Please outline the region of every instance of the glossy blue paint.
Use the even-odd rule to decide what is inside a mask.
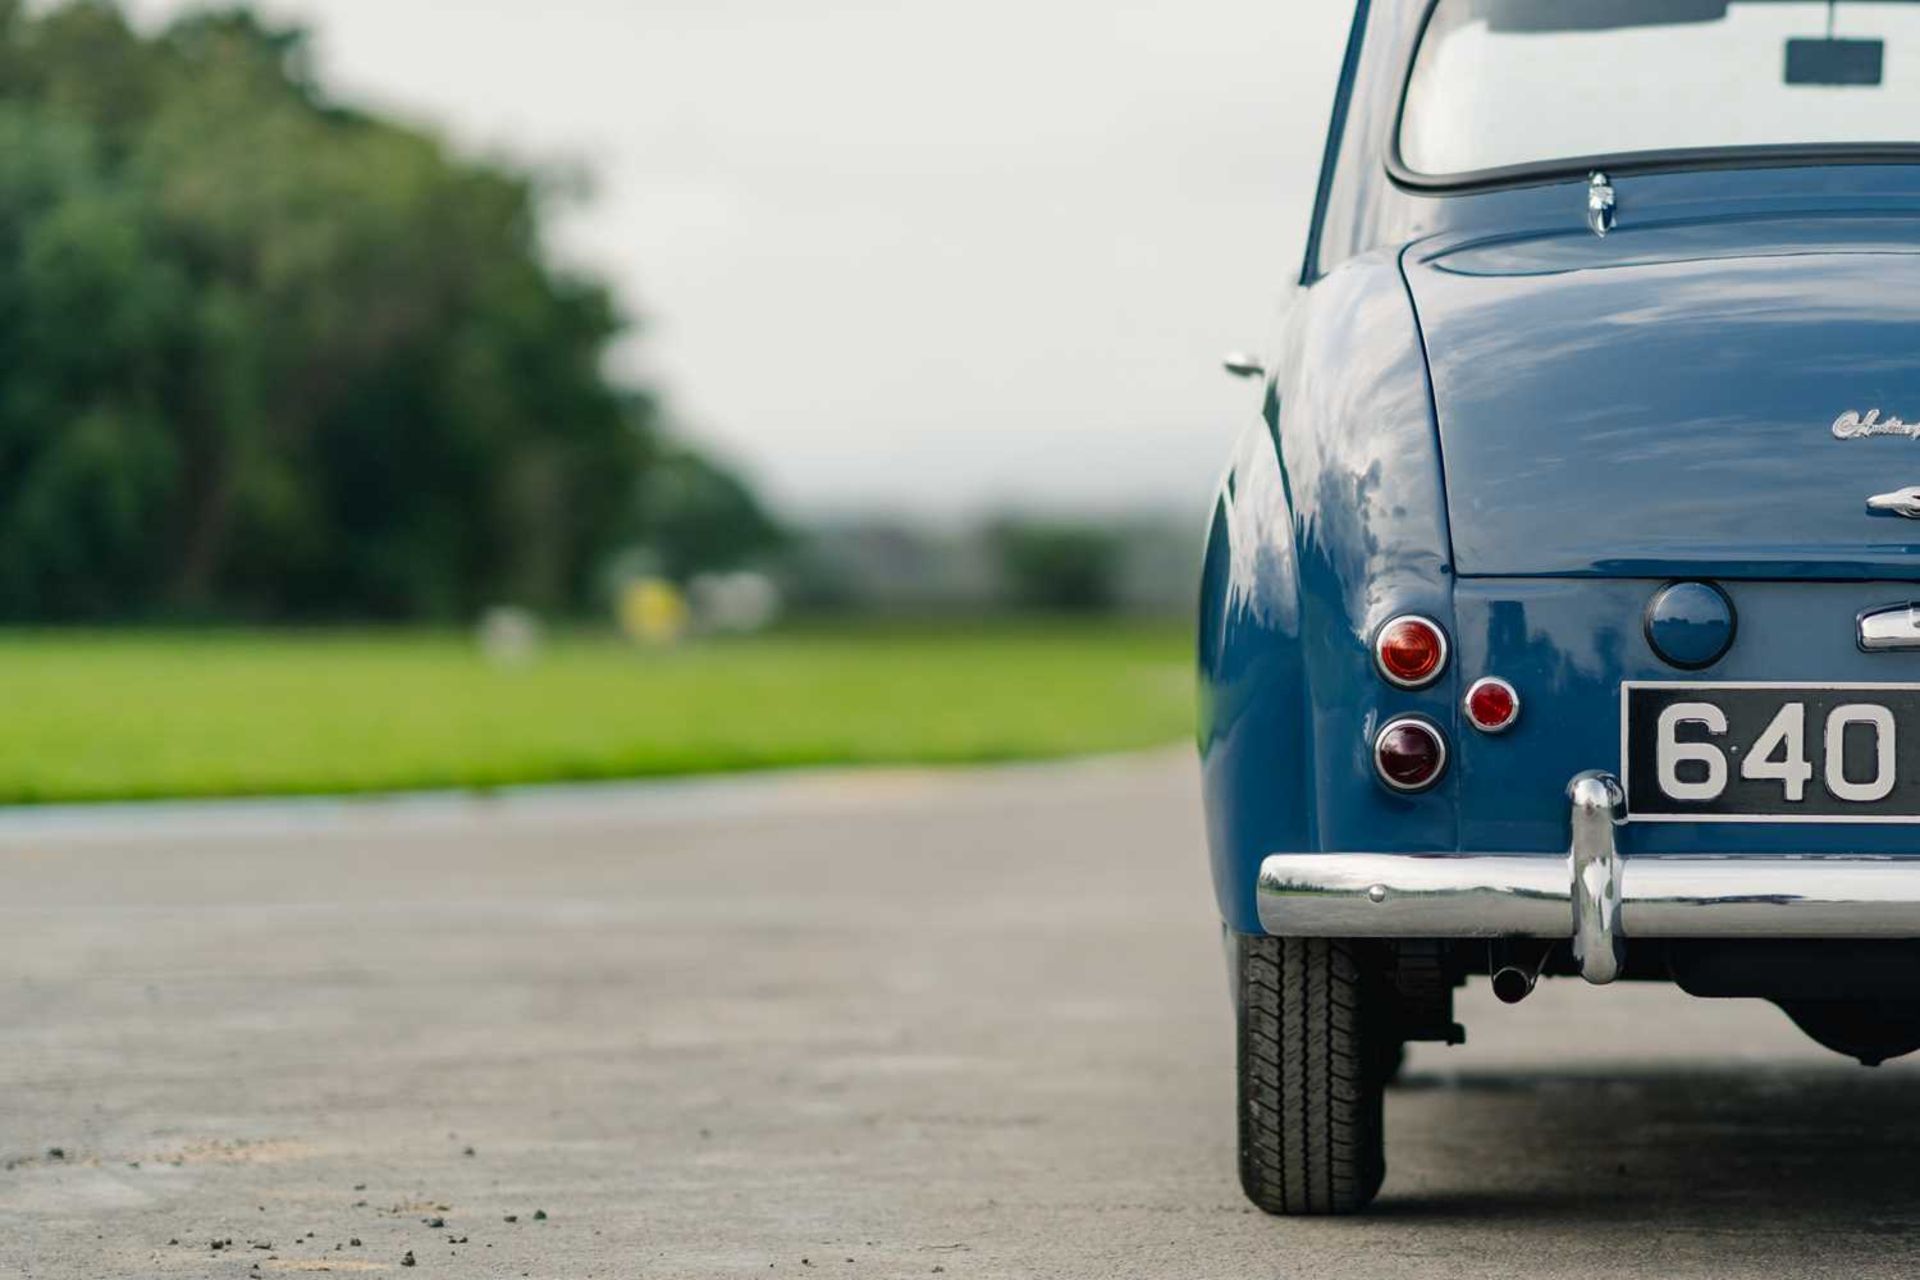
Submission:
[[[1369,751],[1373,732],[1392,715],[1417,710],[1456,733],[1458,696],[1452,666],[1438,683],[1416,692],[1393,688],[1373,672],[1369,644],[1373,631],[1396,612],[1420,612],[1450,627],[1451,572],[1438,451],[1419,341],[1395,254],[1382,252],[1350,259],[1314,286],[1315,306],[1301,309],[1266,404],[1272,417],[1245,431],[1219,496],[1201,612],[1201,744],[1216,884],[1223,915],[1239,929],[1255,929],[1252,871],[1262,852],[1283,848],[1448,848],[1455,839],[1452,771],[1434,790],[1411,796],[1387,794],[1375,780]]]
[[[1568,838],[1565,786],[1580,770],[1620,768],[1620,684],[1623,680],[1804,681],[1920,681],[1920,652],[1863,653],[1855,644],[1854,617],[1866,609],[1920,596],[1913,582],[1729,582],[1724,585],[1740,618],[1738,640],[1722,660],[1701,674],[1678,671],[1663,662],[1647,642],[1641,620],[1646,599],[1663,584],[1654,579],[1459,579],[1454,595],[1455,651],[1462,681],[1493,673],[1513,682],[1527,709],[1513,729],[1501,735],[1468,734],[1455,739],[1459,850],[1544,853],[1564,848]],[[1896,825],[1628,824],[1618,839],[1629,854],[1771,852],[1920,854],[1915,830]]]
[[[1900,438],[1834,439],[1832,420],[1848,408],[1920,418],[1920,167],[1871,164],[1614,174],[1620,223],[1603,241],[1585,229],[1585,182],[1561,181],[1440,195],[1395,186],[1379,153],[1420,0],[1371,0],[1342,80],[1310,260],[1271,347],[1262,415],[1241,435],[1215,506],[1201,596],[1200,739],[1209,838],[1219,909],[1231,928],[1257,931],[1252,892],[1259,859],[1277,851],[1544,852],[1567,847],[1566,781],[1582,769],[1618,769],[1620,681],[1697,678],[1666,663],[1648,641],[1647,603],[1676,577],[1717,582],[1738,614],[1738,636],[1705,679],[1920,681],[1920,653],[1862,653],[1853,642],[1857,612],[1920,596],[1920,523],[1867,516],[1867,495],[1920,481],[1920,443]],[[1627,827],[1620,841],[1629,854],[1728,852],[1920,853],[1912,829],[1874,826],[1660,824]],[[1446,730],[1454,755],[1442,784],[1421,795],[1391,795],[1374,780],[1367,750],[1375,728],[1403,711],[1423,713]],[[1421,691],[1396,690],[1373,672],[1366,640],[1384,618],[1407,611],[1431,615],[1450,631],[1454,655],[1442,680]],[[1460,693],[1482,674],[1511,680],[1527,710],[1510,732],[1485,736],[1463,726]],[[1681,593],[1660,642],[1685,660],[1706,601]]]
[[[1845,409],[1920,416],[1920,214],[1858,210],[1815,215],[1667,209],[1643,200],[1604,241],[1578,227],[1485,240],[1422,242],[1407,255],[1407,270],[1429,351],[1459,568],[1462,574],[1699,574],[1720,577],[1873,577],[1920,568],[1920,523],[1870,517],[1864,500],[1893,485],[1920,482],[1920,451],[1904,436],[1836,440],[1831,427]]]
[[[1653,651],[1670,665],[1695,672],[1710,666],[1723,656],[1736,638],[1736,614],[1727,595],[1713,584],[1694,581],[1670,584],[1656,592],[1646,607],[1644,627],[1646,638]]]

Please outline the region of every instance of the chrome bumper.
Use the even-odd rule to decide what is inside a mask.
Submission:
[[[1667,856],[1628,859],[1615,847],[1614,828],[1626,820],[1620,783],[1608,773],[1586,773],[1569,785],[1571,840],[1567,855],[1279,854],[1262,861],[1257,896],[1259,919],[1268,934],[1295,936],[1467,938],[1570,938],[1582,973],[1591,983],[1606,983],[1618,976],[1624,937],[1745,937],[1920,938],[1920,859],[1807,855]]]

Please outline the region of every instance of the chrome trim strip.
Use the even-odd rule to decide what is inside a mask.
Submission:
[[[1573,938],[1584,976],[1596,983],[1617,977],[1623,937],[1775,937],[1920,938],[1920,858],[1811,854],[1623,856],[1613,837],[1621,818],[1619,783],[1608,774],[1582,774],[1570,784],[1570,854],[1291,853],[1271,855],[1262,861],[1256,892],[1258,916],[1265,932],[1295,937]]]

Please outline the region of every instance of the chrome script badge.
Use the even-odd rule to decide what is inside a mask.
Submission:
[[[1920,423],[1909,424],[1897,416],[1882,418],[1877,408],[1865,412],[1847,411],[1838,416],[1830,428],[1837,439],[1846,439],[1871,436],[1904,436],[1910,438],[1920,438]]]

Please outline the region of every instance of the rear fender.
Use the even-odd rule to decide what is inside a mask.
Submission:
[[[1258,932],[1253,892],[1260,859],[1272,852],[1448,850],[1457,847],[1452,776],[1420,796],[1390,795],[1373,778],[1370,743],[1379,725],[1395,714],[1417,710],[1457,737],[1455,668],[1427,690],[1399,691],[1376,676],[1369,653],[1373,631],[1397,612],[1422,612],[1452,631],[1450,558],[1439,454],[1423,355],[1397,259],[1385,252],[1351,259],[1302,292],[1285,325],[1262,421],[1242,435],[1216,501],[1203,578],[1200,626],[1200,749],[1215,888],[1222,916],[1235,930]]]

